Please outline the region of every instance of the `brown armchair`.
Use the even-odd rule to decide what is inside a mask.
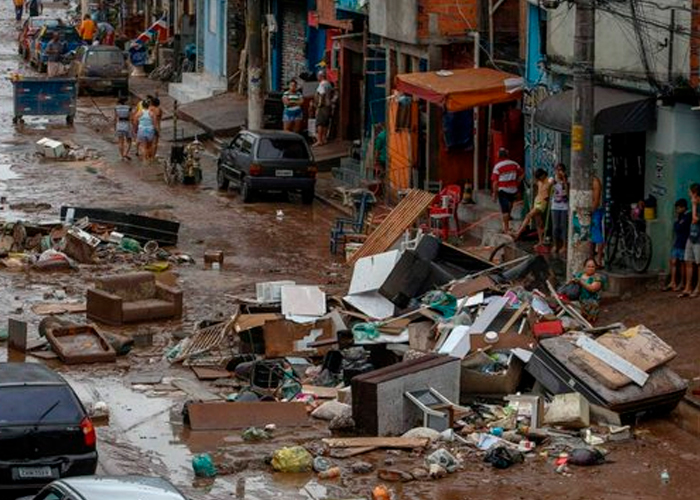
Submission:
[[[183,295],[181,290],[157,283],[154,274],[149,272],[137,272],[127,274],[106,276],[97,280],[95,288],[89,289],[87,293],[87,315],[88,319],[112,325],[149,321],[171,318],[180,318],[182,314]]]

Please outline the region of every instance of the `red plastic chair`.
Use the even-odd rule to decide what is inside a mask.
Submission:
[[[457,213],[462,194],[460,186],[456,185],[448,185],[439,192],[429,209],[429,213],[431,230],[438,229],[441,239],[447,240],[451,234],[459,234],[459,222]],[[450,227],[450,219],[454,219],[454,231]],[[439,228],[434,227],[433,223],[439,224]]]

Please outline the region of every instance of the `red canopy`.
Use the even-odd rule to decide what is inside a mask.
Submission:
[[[469,68],[445,71],[402,74],[397,76],[397,87],[400,91],[439,105],[451,112],[459,111],[485,105],[501,103],[520,99],[522,95],[523,79],[515,75],[488,68]]]

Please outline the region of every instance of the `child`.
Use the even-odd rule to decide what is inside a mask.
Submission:
[[[547,178],[547,172],[540,168],[535,172],[535,176],[537,188],[537,192],[532,210],[526,216],[522,223],[521,227],[515,235],[514,239],[518,240],[532,219],[535,218],[537,227],[538,239],[538,246],[542,247],[544,244],[544,215],[547,211],[551,188],[554,181],[550,178]]]
[[[671,278],[670,282],[664,289],[664,291],[678,291],[682,288],[685,281],[685,270],[684,255],[687,242],[690,231],[691,217],[687,212],[688,207],[687,200],[683,198],[677,200],[675,204],[676,220],[674,224],[674,233],[675,237],[670,259],[670,270]],[[681,267],[680,271],[676,269],[679,262]]]
[[[679,297],[698,297],[700,294],[700,278],[692,293],[693,264],[700,264],[700,216],[698,207],[700,203],[700,184],[695,183],[690,186],[689,193],[691,200],[692,206],[690,231],[686,245],[684,258],[686,270],[685,288]]]
[[[569,205],[569,185],[564,163],[559,163],[555,168],[555,179],[553,191],[553,198],[551,203],[552,229],[554,244],[554,255],[558,254],[559,252],[566,253],[566,247]]]

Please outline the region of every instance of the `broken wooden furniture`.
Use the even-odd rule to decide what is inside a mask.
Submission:
[[[374,371],[355,376],[352,380],[352,400],[353,418],[359,431],[378,436],[401,435],[423,422],[423,412],[404,396],[406,393],[422,390],[430,387],[442,394],[449,400],[455,401],[459,399],[460,359],[434,354],[428,354],[420,358],[399,363]]]
[[[117,353],[106,337],[92,326],[88,325],[71,325],[64,327],[55,326],[47,329],[46,337],[53,350],[65,364],[72,364],[106,362],[116,362]]]
[[[461,200],[461,188],[456,185],[448,185],[440,191],[429,208],[430,232],[434,235],[440,237],[443,241],[447,241],[450,235],[459,235],[459,230],[458,207]],[[454,228],[451,228],[451,220],[454,224]]]
[[[431,387],[427,389],[409,392],[405,392],[405,397],[409,399],[423,414],[423,426],[440,432],[452,428],[457,420],[471,412],[469,408],[463,407],[454,403]]]
[[[343,217],[336,218],[335,225],[331,230],[330,241],[330,250],[332,254],[336,254],[340,246],[344,246],[346,238],[350,235],[355,235],[362,234],[364,230],[366,216],[371,205],[376,202],[374,195],[370,192],[366,190],[353,193],[353,202],[354,214],[353,218]]]
[[[106,276],[97,280],[95,288],[89,289],[87,293],[87,317],[92,320],[112,325],[116,325],[181,317],[183,306],[183,294],[181,290],[158,283],[155,279],[155,274],[148,272],[137,272],[121,275],[114,275]]]

